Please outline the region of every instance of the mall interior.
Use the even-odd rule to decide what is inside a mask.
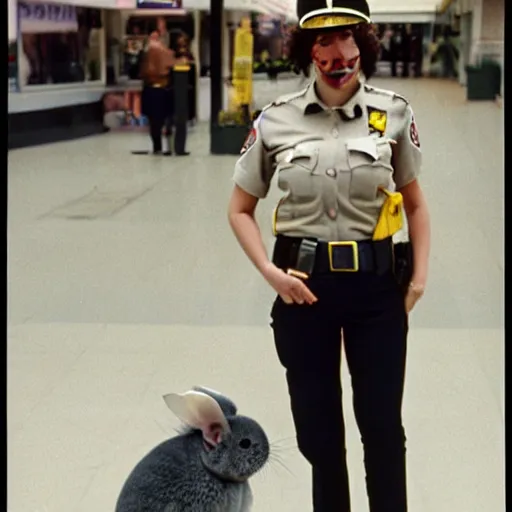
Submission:
[[[205,0],[8,0],[7,439],[8,463],[7,510],[14,512],[84,512],[113,510],[121,488],[134,465],[154,446],[175,435],[180,423],[161,399],[168,393],[182,393],[200,384],[231,396],[242,413],[261,421],[272,444],[273,460],[251,480],[255,512],[307,512],[311,498],[309,468],[298,451],[284,373],[275,352],[269,314],[275,294],[245,256],[228,225],[227,210],[235,164],[251,126],[247,121],[220,121],[234,113],[233,84],[239,29],[249,19],[251,32],[250,112],[257,112],[280,97],[302,90],[307,79],[297,76],[289,58],[290,35],[298,23],[295,0],[223,0],[221,12]],[[430,209],[432,234],[429,282],[424,296],[411,313],[404,412],[407,437],[409,511],[418,512],[501,512],[505,510],[504,275],[504,52],[505,0],[370,0],[371,20],[381,43],[378,68],[369,85],[393,91],[410,101],[419,130],[423,162],[420,180]],[[161,19],[169,36],[184,34],[190,59],[183,75],[182,103],[187,134],[187,158],[149,155],[148,121],[141,108],[141,60]],[[368,512],[361,440],[352,410],[350,373],[344,360],[341,369],[353,511]],[[274,241],[272,219],[280,190],[272,191],[256,212],[267,250]]]

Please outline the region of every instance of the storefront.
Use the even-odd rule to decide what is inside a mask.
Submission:
[[[101,97],[106,83],[106,41],[104,25],[105,9],[114,6],[114,0],[86,0],[61,2],[32,0],[19,0],[8,4],[9,20],[15,17],[17,26],[9,28],[9,35],[14,37],[9,49],[10,89],[8,97],[9,147],[13,148],[75,137],[103,131],[100,112]]]
[[[42,3],[29,0],[18,0],[18,87],[20,91],[26,91],[44,88],[89,84],[100,85],[105,83],[105,40],[103,26],[103,10],[56,3]]]
[[[253,16],[253,23],[255,39],[254,52],[254,73],[266,73],[270,78],[277,77],[280,73],[292,71],[291,61],[289,59],[289,45],[291,37],[291,32],[296,23],[285,16],[257,14]]]

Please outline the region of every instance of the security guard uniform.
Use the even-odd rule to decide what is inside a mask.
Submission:
[[[282,97],[264,109],[256,121],[236,166],[234,180],[237,185],[250,194],[261,199],[267,196],[273,176],[277,174],[277,185],[285,194],[275,211],[274,232],[292,237],[315,238],[326,241],[339,240],[355,241],[371,239],[386,196],[380,189],[401,188],[417,178],[421,163],[421,153],[413,111],[406,99],[394,93],[362,84],[358,92],[342,107],[330,109],[317,97],[313,83],[298,93]]]
[[[255,122],[235,168],[234,181],[243,190],[259,199],[266,198],[274,177],[283,195],[274,212],[275,245],[273,261],[279,268],[306,279],[306,284],[319,300],[313,305],[287,304],[278,296],[272,308],[272,324],[279,360],[285,368],[299,448],[313,468],[313,499],[315,512],[350,512],[350,504],[340,380],[341,331],[352,382],[355,414],[364,445],[367,486],[371,512],[406,512],[405,437],[401,419],[401,408],[405,367],[407,324],[403,294],[393,274],[393,245],[391,237],[380,240],[372,240],[388,191],[402,188],[416,179],[420,171],[421,151],[413,110],[406,99],[392,92],[372,87],[361,81],[360,88],[350,101],[340,108],[328,108],[317,96],[314,84],[299,92],[281,98],[265,108]]]

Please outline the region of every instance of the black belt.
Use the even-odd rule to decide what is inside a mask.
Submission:
[[[273,263],[280,268],[294,275],[307,277],[312,274],[346,272],[371,272],[381,274],[391,271],[394,266],[393,243],[391,238],[380,241],[365,240],[356,242],[356,241],[325,242],[312,239],[289,237],[282,235],[277,235],[273,256]]]

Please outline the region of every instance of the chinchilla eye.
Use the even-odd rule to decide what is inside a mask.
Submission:
[[[251,442],[249,439],[245,438],[239,442],[239,444],[240,448],[245,449],[243,450],[250,448],[251,444]]]

